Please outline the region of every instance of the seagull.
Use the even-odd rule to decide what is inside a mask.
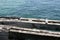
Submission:
[[[48,24],[48,19],[47,20],[46,18],[45,23]]]

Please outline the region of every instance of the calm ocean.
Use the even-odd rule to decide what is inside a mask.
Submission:
[[[10,16],[14,17],[12,16],[21,17],[25,17],[28,18],[26,17],[31,18],[41,18],[54,19],[60,20],[60,0],[0,0],[0,16]]]

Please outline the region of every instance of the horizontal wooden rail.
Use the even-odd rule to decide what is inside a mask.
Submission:
[[[4,22],[4,21],[11,22],[18,22],[29,23],[33,23],[40,24],[44,24],[55,25],[60,25],[60,20],[53,20],[41,19],[29,18],[18,18],[20,19],[12,17],[10,18],[7,17],[7,19],[2,17],[1,19],[0,17],[0,23],[1,21]]]
[[[16,27],[14,27],[10,29],[10,32],[14,32],[23,33],[30,34],[39,35],[48,36],[59,37],[60,37],[60,32],[57,32],[45,30],[36,29],[26,28]]]

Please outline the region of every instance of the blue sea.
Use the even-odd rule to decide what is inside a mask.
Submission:
[[[42,18],[47,19],[45,18],[50,19],[60,20],[60,0],[0,0],[0,16],[5,16],[9,17],[7,16],[11,17],[9,16],[15,17],[19,17],[32,18]]]

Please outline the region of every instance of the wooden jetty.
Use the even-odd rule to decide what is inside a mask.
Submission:
[[[9,35],[12,35],[10,33],[14,32],[15,33],[19,33],[28,34],[35,35],[40,36],[38,35],[43,36],[55,37],[60,38],[60,20],[54,20],[42,19],[30,18],[19,18],[15,17],[17,18],[13,17],[0,17],[0,24],[3,25],[9,25],[9,26],[5,28],[8,30]],[[57,31],[51,31],[53,30],[59,30]],[[9,27],[10,26],[12,27]],[[4,27],[3,26],[3,28],[4,28]],[[41,30],[41,28],[42,28],[42,29]],[[45,28],[46,28],[46,29],[45,30]]]

